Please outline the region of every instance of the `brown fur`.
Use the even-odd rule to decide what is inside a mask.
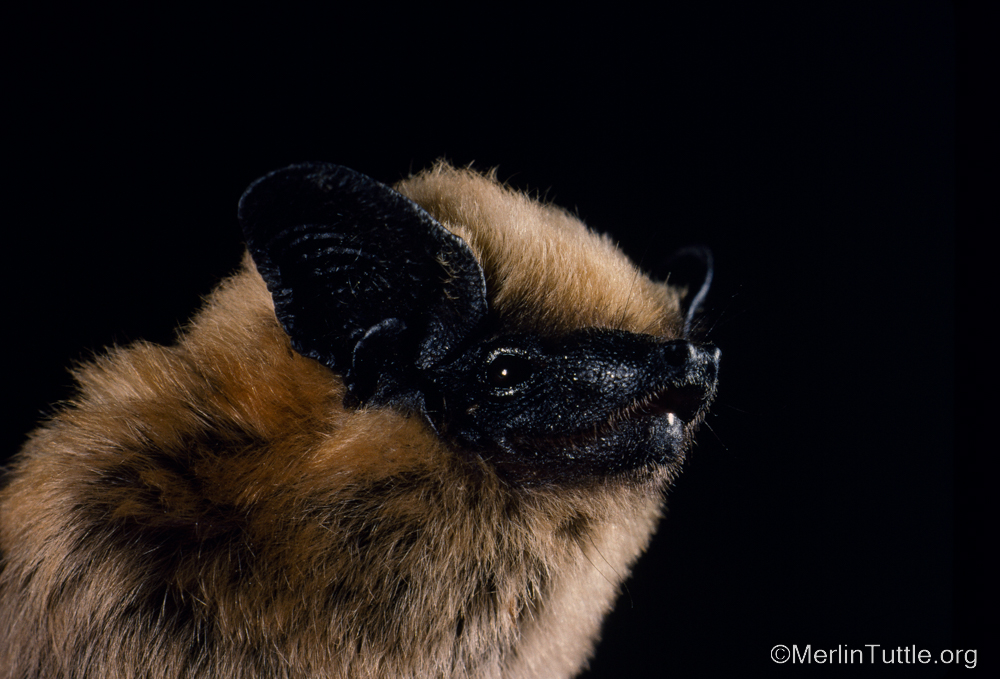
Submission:
[[[344,409],[342,380],[325,367],[292,351],[262,280],[247,257],[242,270],[219,286],[173,347],[139,344],[113,351],[78,370],[79,392],[71,404],[34,434],[16,459],[0,497],[0,674],[1,678],[556,677],[572,676],[584,665],[628,567],[645,547],[660,515],[662,492],[674,470],[572,486],[510,487],[485,464],[454,455],[422,422],[388,409]],[[677,291],[649,281],[609,243],[560,209],[541,205],[478,174],[440,165],[398,187],[470,244],[486,271],[491,305],[513,324],[556,332],[592,325],[677,337],[680,322]]]
[[[491,308],[519,328],[552,334],[585,327],[611,328],[675,338],[680,336],[679,290],[651,281],[605,236],[597,236],[575,217],[558,207],[535,202],[525,195],[500,186],[494,178],[440,163],[430,170],[403,182],[398,188],[469,244],[486,271]]]

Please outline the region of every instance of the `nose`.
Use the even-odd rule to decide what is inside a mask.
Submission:
[[[721,353],[719,349],[713,345],[698,345],[682,339],[662,344],[660,352],[663,364],[661,369],[666,387],[657,400],[661,408],[677,414],[685,423],[697,418],[714,398],[718,377],[718,370]]]
[[[718,348],[710,344],[699,345],[685,340],[675,340],[661,344],[661,356],[666,365],[672,368],[681,370],[686,372],[693,369],[703,371],[710,374],[714,377],[717,373],[721,353]]]

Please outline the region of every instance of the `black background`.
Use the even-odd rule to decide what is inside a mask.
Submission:
[[[7,90],[8,145],[4,286],[10,357],[3,453],[13,452],[42,413],[71,392],[67,366],[101,348],[143,338],[166,343],[218,280],[235,268],[243,251],[234,208],[245,185],[269,170],[302,160],[336,161],[389,184],[441,157],[487,170],[571,209],[653,271],[678,246],[704,242],[716,253],[716,283],[709,301],[710,339],[724,351],[719,398],[669,502],[669,515],[607,624],[589,676],[938,676],[942,665],[779,665],[769,659],[773,645],[939,650],[976,646],[970,609],[980,595],[967,577],[966,560],[981,554],[973,502],[956,492],[971,467],[954,456],[956,23],[949,2],[778,4],[768,2],[677,9],[541,11],[493,6],[443,13],[380,9],[371,14],[175,15],[35,12],[16,21]],[[954,673],[984,672],[990,650],[979,646],[979,667]]]

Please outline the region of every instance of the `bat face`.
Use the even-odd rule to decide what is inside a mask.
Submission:
[[[692,427],[699,421],[714,389],[719,352],[682,341],[665,342],[649,336],[606,330],[581,330],[552,342],[533,335],[502,335],[476,344],[431,374],[427,389],[430,417],[441,433],[461,450],[474,451],[492,463],[503,477],[521,482],[564,482],[588,476],[604,476],[678,462]]]
[[[361,404],[390,405],[419,415],[459,452],[487,460],[502,477],[515,483],[564,482],[649,469],[678,462],[715,392],[719,352],[661,332],[629,332],[621,319],[573,318],[554,329],[536,321],[531,328],[497,307],[497,274],[482,263],[493,253],[476,255],[468,244],[413,201],[367,177],[336,165],[309,164],[290,167],[262,178],[244,194],[240,213],[251,251],[275,299],[277,314],[298,350],[345,374],[350,398]],[[587,251],[582,260],[564,265],[584,272],[593,254]],[[665,326],[677,310],[656,304]],[[315,290],[327,291],[333,303],[316,301]],[[524,252],[539,244],[514,241]],[[558,267],[560,262],[540,262],[541,269]]]
[[[624,576],[647,544],[661,516],[664,489],[675,477],[716,389],[720,351],[689,338],[691,322],[712,271],[705,256],[706,283],[686,290],[647,279],[609,240],[596,235],[568,213],[505,188],[490,177],[441,165],[403,181],[394,190],[342,166],[308,163],[273,172],[251,185],[238,207],[249,253],[241,270],[221,284],[173,345],[117,348],[76,371],[79,389],[72,402],[32,434],[0,486],[0,677],[241,677],[570,677],[584,667]]]

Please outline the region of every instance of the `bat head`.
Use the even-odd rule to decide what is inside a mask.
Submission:
[[[420,417],[458,453],[487,460],[502,478],[521,484],[567,482],[639,472],[678,463],[715,393],[719,350],[687,340],[691,317],[705,292],[710,272],[695,294],[648,280],[609,242],[558,209],[537,205],[478,175],[444,166],[402,184],[399,192],[347,168],[326,164],[301,164],[273,172],[254,183],[242,197],[239,214],[249,251],[273,298],[276,314],[297,352],[321,362],[343,377],[351,407],[392,407]],[[456,176],[467,189],[456,194],[441,187],[454,186]]]

